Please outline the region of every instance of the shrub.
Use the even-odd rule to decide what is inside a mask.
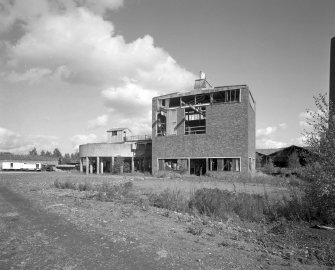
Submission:
[[[128,162],[123,158],[117,157],[119,158],[115,158],[114,165],[112,169],[112,172],[116,174],[120,174],[121,172],[121,167],[123,167],[123,173],[127,173],[131,172],[131,166],[129,162]]]
[[[73,184],[70,180],[66,180],[65,182],[60,182],[59,180],[55,180],[54,182],[54,186],[57,188],[62,189],[76,189],[76,186],[74,182]]]
[[[265,205],[264,204],[264,200],[262,196],[254,194],[240,193],[235,193],[225,190],[221,190],[217,188],[213,189],[204,188],[196,191],[193,197],[190,202],[190,207],[196,208],[199,213],[218,218],[226,220],[233,214],[238,215],[242,220],[259,221],[264,218],[263,213]]]
[[[149,200],[150,204],[156,207],[163,208],[175,211],[182,212],[188,212],[189,210],[189,202],[185,195],[183,194],[181,190],[175,190],[165,189],[164,191],[159,194],[150,194],[149,196]]]
[[[312,205],[316,213],[319,213],[321,219],[327,223],[335,223],[335,168],[334,164],[335,156],[335,104],[328,103],[326,95],[319,95],[318,97],[314,97],[316,107],[316,111],[307,111],[308,116],[306,121],[310,128],[304,133],[305,142],[311,149],[310,153],[306,158],[309,164],[306,168],[303,177],[311,183],[306,189],[306,195],[305,199],[312,202]]]
[[[97,200],[102,201],[113,201],[117,199],[123,199],[130,196],[131,191],[133,187],[133,183],[130,181],[116,185],[110,185],[107,183],[105,183],[97,189],[99,191],[96,197]]]

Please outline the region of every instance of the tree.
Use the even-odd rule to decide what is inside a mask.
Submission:
[[[55,148],[53,152],[53,157],[62,158],[62,155],[59,149],[57,148]]]
[[[310,148],[312,153],[307,158],[308,166],[306,166],[303,177],[311,182],[306,189],[306,200],[309,200],[315,211],[315,215],[319,217],[323,221],[329,223],[335,223],[335,155],[335,112],[333,104],[329,104],[325,95],[321,94],[314,98],[316,107],[315,111],[307,110],[308,116],[306,120],[309,127],[304,133],[305,138],[305,142]]]
[[[52,153],[50,151],[46,151],[45,156],[50,157],[52,156]]]
[[[300,161],[298,153],[295,150],[288,158],[288,167],[291,169],[296,169],[300,167]]]
[[[46,154],[44,150],[41,150],[40,155],[41,156],[45,156]]]
[[[29,151],[29,155],[32,156],[37,156],[38,154],[35,146],[33,149]]]

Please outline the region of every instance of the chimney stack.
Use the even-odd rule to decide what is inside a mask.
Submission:
[[[330,57],[330,75],[329,94],[329,100],[333,105],[334,107],[335,101],[335,38],[334,36],[331,40]]]

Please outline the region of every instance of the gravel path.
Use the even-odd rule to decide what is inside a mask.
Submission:
[[[89,233],[78,230],[75,226],[58,216],[39,209],[24,198],[18,194],[13,192],[4,186],[0,185],[0,269],[116,269],[169,269],[174,268],[160,261],[154,260],[152,254],[145,254],[129,244],[115,243],[109,241],[96,233]]]

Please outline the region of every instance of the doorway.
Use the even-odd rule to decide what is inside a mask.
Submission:
[[[190,159],[190,174],[193,175],[198,175],[196,176],[204,175],[206,172],[206,160],[205,158],[203,159]]]

